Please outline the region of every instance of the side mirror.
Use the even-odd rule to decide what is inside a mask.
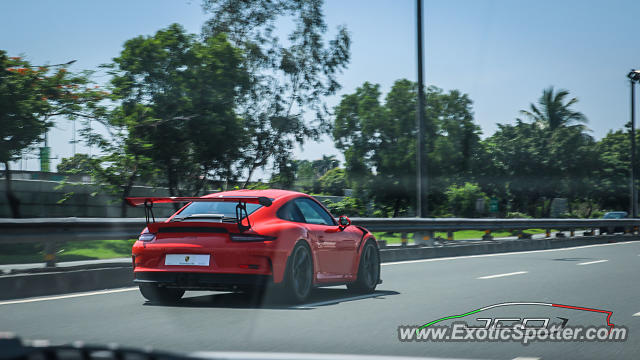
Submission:
[[[351,225],[351,220],[345,215],[341,215],[338,220],[339,228],[342,230],[348,226]]]

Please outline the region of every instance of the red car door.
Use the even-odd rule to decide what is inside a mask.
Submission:
[[[339,268],[338,270],[345,278],[350,279],[356,275],[357,269],[354,269],[355,261],[357,257],[358,245],[363,235],[361,231],[354,226],[349,226],[342,231],[337,233],[339,237],[339,242],[337,248],[337,252]]]
[[[353,277],[353,267],[356,254],[356,249],[359,238],[352,230],[355,228],[348,228],[343,231],[339,231],[337,224],[331,215],[320,205],[312,199],[305,198],[295,199],[295,203],[303,215],[308,228],[312,234],[316,243],[316,249],[318,257],[319,274],[318,280],[341,280]]]

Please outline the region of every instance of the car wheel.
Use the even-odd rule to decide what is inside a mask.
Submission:
[[[359,293],[372,293],[379,282],[380,274],[380,259],[378,249],[372,242],[368,241],[364,246],[361,256],[357,275],[357,279],[355,282],[347,284],[347,288],[351,291]]]
[[[155,303],[173,303],[178,301],[183,295],[185,291],[180,289],[176,289],[170,288],[160,287],[155,284],[139,284],[139,288],[142,295],[148,300]]]
[[[310,294],[313,287],[313,263],[310,251],[308,247],[305,243],[301,242],[296,245],[293,250],[288,263],[284,286],[285,293],[288,300],[296,303],[300,303],[306,300]]]

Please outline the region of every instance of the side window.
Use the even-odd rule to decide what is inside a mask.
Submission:
[[[322,207],[312,200],[304,198],[300,198],[300,199],[293,200],[297,206],[304,217],[307,223],[326,225],[332,226],[336,224],[333,219]]]
[[[289,201],[278,210],[277,215],[280,218],[284,220],[296,222],[306,222],[302,214],[298,208],[294,203],[294,201]]]

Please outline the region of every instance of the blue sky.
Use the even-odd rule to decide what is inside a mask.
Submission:
[[[481,126],[485,136],[494,133],[497,123],[513,122],[519,111],[538,98],[543,88],[550,86],[567,89],[580,100],[576,108],[587,116],[593,136],[600,138],[610,130],[622,128],[629,117],[629,85],[624,75],[633,67],[640,67],[640,50],[636,40],[640,23],[634,14],[640,13],[640,1],[593,1],[425,0],[425,77],[427,85],[435,85],[445,89],[458,89],[469,94],[474,103],[475,120]],[[13,56],[23,54],[34,64],[65,62],[72,59],[78,60],[73,69],[92,69],[116,56],[126,40],[141,34],[149,35],[173,22],[178,22],[191,32],[198,32],[206,17],[197,0],[130,0],[90,1],[82,0],[46,1],[22,0],[3,2],[0,14],[0,47]],[[344,89],[326,101],[332,106],[338,103],[341,95],[352,92],[365,81],[381,84],[383,91],[387,91],[395,80],[402,78],[416,79],[415,44],[415,0],[325,0],[326,21],[332,31],[337,25],[345,24],[352,34],[352,62],[340,78]],[[62,157],[71,156],[71,124],[62,120],[50,133],[52,155]],[[298,158],[315,159],[325,154],[338,154],[328,137],[324,143],[309,143],[295,152]],[[37,160],[28,160],[25,167],[37,170]],[[78,152],[88,152],[86,148],[79,145]]]

